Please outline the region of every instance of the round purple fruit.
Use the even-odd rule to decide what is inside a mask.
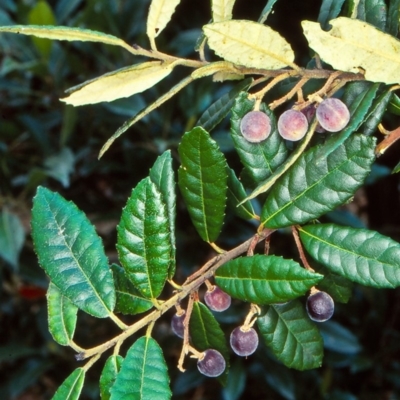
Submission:
[[[309,316],[313,321],[320,322],[324,322],[330,319],[334,312],[334,302],[331,296],[327,293],[322,291],[318,291],[307,298],[306,306],[307,312]]]
[[[171,328],[175,335],[176,335],[181,338],[184,338],[184,326],[185,312],[184,312],[180,314],[174,314],[171,320]]]
[[[288,110],[282,113],[278,120],[278,129],[279,133],[284,139],[292,141],[296,141],[300,140],[304,137],[307,132],[308,128],[308,122],[306,116],[302,112],[295,110]]]
[[[243,136],[246,140],[252,143],[257,143],[262,141],[266,139],[270,135],[271,131],[271,121],[269,117],[263,112],[259,111],[251,111],[244,116],[241,121],[240,125],[240,129]]]
[[[317,108],[316,112],[316,116],[319,123],[326,131],[333,132],[337,132],[341,130],[346,127],[350,119],[350,113],[346,105],[340,100],[336,98],[327,98],[320,103]]]
[[[214,311],[221,312],[226,310],[230,307],[231,303],[231,298],[228,294],[224,292],[218,287],[214,286],[212,290],[207,290],[204,296],[205,302],[210,309]]]
[[[257,332],[253,328],[249,328],[242,331],[243,327],[236,327],[232,332],[230,336],[230,344],[232,349],[237,355],[242,356],[248,356],[254,353],[258,346],[259,341]]]
[[[197,363],[198,370],[204,375],[210,377],[217,377],[223,373],[226,367],[226,363],[224,358],[221,353],[216,350],[212,349],[208,349],[203,352],[203,358],[199,359]]]

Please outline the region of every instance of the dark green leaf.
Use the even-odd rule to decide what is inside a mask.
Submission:
[[[111,355],[107,360],[105,364],[101,374],[99,383],[100,387],[101,400],[109,400],[111,396],[111,389],[121,368],[122,363],[123,361],[123,357],[119,355]]]
[[[46,174],[60,182],[64,187],[69,187],[70,181],[70,176],[74,171],[75,157],[71,149],[67,148],[63,148],[60,152],[52,155],[48,157],[44,160],[44,166],[46,170]]]
[[[346,354],[351,355],[359,353],[362,349],[360,344],[356,336],[349,330],[338,323],[334,321],[330,320],[325,322],[327,323],[320,324],[320,331],[323,338],[324,343],[324,347],[332,351]]]
[[[359,135],[353,135],[326,158],[320,160],[316,164],[316,159],[325,146],[315,146],[300,156],[296,163],[277,181],[270,193],[264,205],[261,216],[262,223],[269,228],[276,228],[305,223],[322,215],[351,199],[357,189],[363,184],[371,169],[372,164],[375,158],[374,152],[375,138]]]
[[[236,98],[234,107],[232,108],[231,127],[230,131],[235,147],[244,166],[244,171],[250,178],[253,184],[255,185],[267,179],[275,170],[280,165],[286,160],[288,153],[284,142],[277,130],[276,119],[272,111],[267,108],[263,103],[259,109],[265,113],[271,118],[271,133],[267,139],[259,143],[250,143],[243,137],[240,131],[240,122],[244,115],[253,110],[254,105],[254,101],[249,100],[247,92],[243,92]]]
[[[303,370],[311,369],[320,367],[322,363],[323,353],[323,343],[322,338],[317,327],[308,317],[304,305],[297,299],[286,304],[269,306],[267,312],[264,316],[257,319],[257,323],[262,337],[267,345],[278,359],[288,367]]]
[[[343,227],[332,224],[322,224],[305,226],[300,229],[300,237],[305,248],[312,257],[333,272],[341,275],[352,281],[368,286],[382,288],[386,287],[393,288],[400,285],[400,244],[389,238],[371,230]]]
[[[361,128],[362,132],[366,135],[371,135],[376,131],[377,127],[381,121],[383,116],[390,101],[392,97],[393,92],[389,90],[384,90],[374,101],[370,109],[367,117]]]
[[[229,351],[226,342],[225,335],[216,319],[209,309],[203,304],[199,302],[194,302],[193,308],[190,320],[189,330],[191,339],[194,347],[199,351],[204,351],[211,348],[220,352],[226,361],[226,368],[223,374],[218,378],[221,383],[225,384],[228,376],[229,366]]]
[[[48,320],[49,330],[55,341],[62,345],[68,346],[73,337],[76,325],[78,308],[67,298],[63,295],[55,285],[50,282],[47,293],[48,315]]]
[[[387,10],[386,5],[384,0],[360,0],[358,5],[357,12],[357,19],[363,20],[375,26],[385,32],[386,24],[386,20]]]
[[[150,171],[149,175],[151,180],[155,184],[162,196],[163,201],[167,209],[168,219],[170,228],[171,250],[171,261],[168,273],[169,279],[172,279],[175,273],[176,264],[175,259],[176,246],[175,237],[176,202],[175,181],[174,172],[172,166],[172,159],[170,149],[158,157]]]
[[[394,168],[392,171],[392,173],[396,173],[400,172],[400,161]]]
[[[115,292],[113,279],[104,250],[103,245],[93,226],[82,211],[78,209],[74,203],[66,201],[62,196],[43,187],[39,187],[33,201],[32,218],[32,235],[35,248],[40,264],[63,295],[73,302],[77,307],[94,316],[100,318],[108,317],[114,308],[115,302]]]
[[[145,298],[157,298],[160,294],[167,278],[170,265],[171,248],[170,229],[166,207],[163,202],[162,195],[148,176],[140,182],[133,191],[122,213],[121,219],[117,228],[118,232],[117,247],[119,258],[127,276]]]
[[[25,239],[25,231],[20,220],[16,215],[11,213],[4,209],[0,214],[0,257],[10,264],[15,268],[17,268],[19,255],[24,243]]]
[[[322,275],[313,273],[304,269],[296,261],[284,259],[282,257],[261,255],[255,255],[250,257],[242,257],[229,261],[217,270],[215,276],[216,284],[224,291],[233,297],[245,301],[258,304],[267,304],[287,301],[293,299],[302,295],[313,286],[319,282],[323,277]]]
[[[237,205],[248,196],[242,184],[236,176],[234,171],[230,168],[227,169],[228,175],[228,199],[227,206],[238,216],[244,219],[251,219],[255,217],[255,213],[250,201],[247,201],[239,206]]]
[[[393,93],[392,98],[388,106],[388,111],[396,115],[400,115],[400,99],[397,95]]]
[[[229,113],[234,103],[236,97],[240,92],[248,89],[252,81],[252,78],[248,78],[243,80],[239,83],[231,90],[216,101],[204,112],[197,122],[195,126],[200,126],[207,131],[211,132],[214,127]]]
[[[223,400],[239,400],[241,397],[246,387],[246,368],[243,364],[240,358],[236,358],[236,359],[230,368],[228,377],[227,382],[225,386],[222,390],[222,396]]]
[[[142,296],[142,295],[135,287],[127,277],[123,268],[115,264],[111,266],[113,272],[115,284],[117,300],[116,301],[115,311],[120,313],[127,314],[135,315],[146,311],[153,307],[153,303]]]
[[[51,400],[78,400],[80,396],[84,382],[85,376],[86,371],[82,368],[78,368],[73,371],[57,390],[55,394]]]
[[[328,30],[329,26],[328,22],[332,19],[336,18],[339,15],[345,0],[323,0],[322,3],[319,13],[318,20],[324,30]]]
[[[158,399],[167,400],[171,398],[171,392],[169,386],[169,379],[168,372],[161,348],[153,338],[145,336],[138,339],[128,351],[122,364],[121,369],[111,390],[111,400],[121,400],[125,399],[134,400],[153,400]]]
[[[373,84],[367,83],[356,82],[348,88],[342,100],[345,102],[349,109],[351,117],[349,124],[341,131],[335,134],[332,134],[328,140],[325,143],[317,157],[317,161],[323,160],[349,138],[352,133],[358,130],[365,118],[375,98],[380,84],[378,83]],[[354,92],[358,94],[356,96],[352,95]]]
[[[203,240],[209,242],[214,242],[218,237],[223,224],[226,201],[227,183],[226,161],[224,156],[220,151],[216,143],[202,127],[196,127],[189,132],[185,133],[180,144],[178,149],[181,160],[181,165],[178,172],[179,180],[179,186],[183,196],[193,223],[197,231]]]
[[[389,6],[387,16],[387,20],[386,31],[390,34],[395,37],[397,37],[399,30],[399,18],[400,4],[400,0],[390,0],[389,2]]]
[[[265,367],[267,372],[264,376],[267,383],[272,388],[278,393],[286,400],[296,400],[296,385],[292,370],[286,368],[283,364],[264,359],[262,364],[266,365]]]

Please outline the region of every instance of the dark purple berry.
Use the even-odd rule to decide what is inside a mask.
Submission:
[[[185,317],[185,312],[181,313],[183,314],[174,314],[171,320],[171,327],[174,334],[181,338],[184,338],[184,324],[183,324]]]
[[[317,108],[316,113],[317,120],[324,129],[330,132],[336,132],[341,130],[346,127],[350,119],[350,113],[346,105],[340,100],[336,98],[327,98],[320,103]]]
[[[197,365],[199,371],[204,375],[210,377],[216,377],[220,375],[224,372],[226,365],[225,360],[221,353],[213,349],[209,349],[203,352],[204,357],[198,360]]]
[[[314,321],[319,322],[323,322],[329,320],[332,316],[334,312],[334,302],[331,296],[325,292],[319,291],[318,292],[309,296],[306,303],[306,307],[309,317]]]
[[[279,117],[278,122],[278,129],[279,133],[284,139],[292,141],[297,141],[303,138],[307,132],[308,128],[308,122],[306,116],[302,112],[295,110],[287,110]]]
[[[313,118],[314,117],[316,112],[316,108],[314,104],[311,104],[301,110],[300,110],[306,117],[309,124]],[[319,133],[323,133],[325,132],[325,128],[324,130],[319,123],[318,123],[315,129],[315,132]]]
[[[230,307],[231,303],[231,297],[226,293],[222,291],[219,287],[216,286],[215,285],[211,291],[207,290],[207,291],[204,296],[205,303],[206,303],[209,308],[214,311],[221,312],[226,310]]]
[[[241,121],[240,125],[240,129],[243,136],[246,140],[253,143],[257,143],[262,141],[266,139],[270,135],[271,129],[271,121],[269,117],[263,112],[259,111],[251,111],[244,116]]]
[[[242,328],[244,327],[236,327],[232,332],[230,336],[230,343],[231,347],[236,354],[240,356],[248,356],[254,353],[258,346],[259,341],[257,332],[253,328],[243,331]]]

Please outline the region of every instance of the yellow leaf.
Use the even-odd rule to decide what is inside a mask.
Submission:
[[[174,12],[176,7],[180,2],[180,0],[152,0],[150,7],[147,22],[147,34],[150,40],[151,45],[152,49],[156,49],[155,42],[154,40],[161,32],[166,26],[170,20]]]
[[[202,28],[208,40],[209,47],[214,50],[216,54],[228,61],[251,68],[268,69],[278,69],[290,66],[298,70],[298,67],[293,64],[294,54],[289,44],[276,32],[269,27],[255,22],[244,20],[230,20],[232,21],[219,22],[206,25]]]
[[[213,22],[219,22],[229,20],[233,19],[232,18],[232,11],[235,1],[236,0],[212,0],[212,14]]]
[[[72,88],[68,90],[73,93],[67,97],[60,100],[75,106],[98,103],[105,101],[109,102],[119,98],[128,97],[134,94],[142,92],[153,86],[169,74],[174,67],[174,63],[164,63],[157,61],[151,61],[124,68],[111,72]]]
[[[197,79],[211,75],[222,71],[234,73],[240,72],[241,71],[237,71],[235,67],[232,63],[224,61],[219,61],[221,62],[216,62],[209,64],[208,64],[193,71],[191,75],[193,79]]]
[[[365,70],[365,76],[367,80],[374,82],[382,82],[387,84],[400,83],[400,41],[388,34],[384,33],[373,26],[363,21],[344,17],[340,17],[329,22],[333,26],[331,30],[327,32],[322,30],[319,23],[307,21],[302,22],[304,33],[309,43],[310,47],[318,53],[322,60],[326,62],[336,69],[349,72],[360,72],[359,67]]]

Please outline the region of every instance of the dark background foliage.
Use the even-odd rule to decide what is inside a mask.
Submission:
[[[37,263],[29,233],[31,200],[39,184],[47,186],[75,203],[86,212],[102,237],[110,260],[115,261],[116,224],[130,191],[148,172],[156,157],[170,147],[178,164],[176,148],[182,134],[192,128],[205,109],[232,86],[228,83],[213,83],[208,78],[195,83],[133,127],[113,145],[100,161],[96,157],[105,140],[129,117],[164,93],[189,71],[179,68],[171,77],[145,93],[111,103],[73,108],[59,101],[65,89],[112,70],[141,61],[110,46],[90,43],[57,42],[37,45],[30,37],[2,34],[0,40],[0,204],[2,211],[0,235],[11,234],[11,243],[22,243],[18,259],[7,257],[5,248],[0,249],[0,399],[47,399],[77,365],[72,350],[56,345],[47,330],[45,291],[49,282]],[[247,359],[233,358],[229,383],[223,390],[216,380],[206,379],[197,372],[194,362],[187,362],[188,371],[182,375],[176,368],[181,342],[171,334],[168,314],[155,328],[155,336],[164,350],[172,380],[173,399],[394,399],[400,397],[400,290],[378,290],[355,286],[349,304],[337,304],[333,320],[321,325],[325,343],[325,357],[322,369],[304,372],[290,370],[278,364],[262,345],[254,356]],[[39,3],[33,0],[19,1],[3,0],[0,5],[0,25],[38,23],[85,27],[114,35],[148,48],[145,26],[149,0],[57,0],[49,1],[55,20],[42,11],[42,21],[32,12]],[[389,174],[398,161],[398,145],[379,160],[368,185],[359,191],[351,204],[329,214],[325,219],[353,226],[366,226],[400,241],[399,176]],[[160,50],[186,57],[196,57],[193,48],[202,26],[210,20],[210,2],[182,0],[170,23],[157,42]],[[297,56],[296,62],[304,66],[309,58],[307,44],[301,33],[300,21],[306,19],[317,20],[321,1],[279,0],[268,22],[292,44]],[[190,222],[182,201],[178,198],[177,238],[178,283],[212,255],[210,248],[201,242]],[[80,314],[75,341],[85,348],[108,340],[117,331],[111,323]],[[230,247],[248,238],[256,230],[254,225],[229,216],[220,239],[221,246]],[[212,133],[233,168],[241,169],[228,134],[229,121],[225,119]],[[237,0],[233,18],[256,20],[265,5],[265,0]],[[227,334],[243,319],[245,309],[240,302],[234,302],[230,310],[218,316]],[[283,231],[273,237],[272,251],[282,255],[298,258],[289,234]],[[98,378],[103,364],[101,360],[90,370],[82,399],[98,398]],[[395,127],[396,120],[386,120],[387,127]]]

